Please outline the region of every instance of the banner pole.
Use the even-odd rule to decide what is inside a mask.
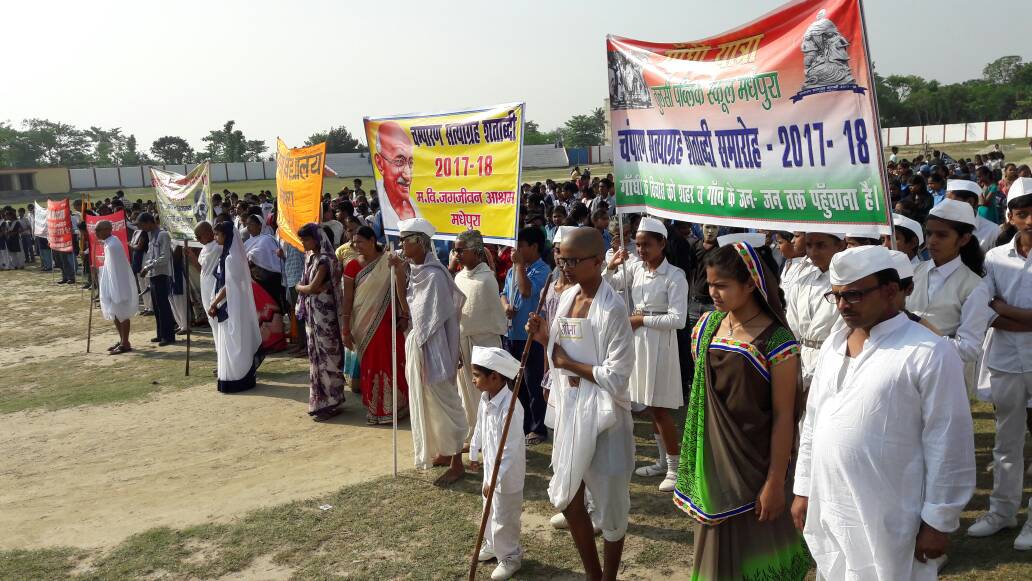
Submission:
[[[468,575],[468,581],[474,581],[479,562],[478,558],[490,515],[503,453],[505,448],[504,444],[507,438],[515,406],[518,401],[518,397],[533,340],[528,336],[521,358],[521,366],[513,381],[512,394],[503,426],[500,442],[493,466],[488,492],[485,499],[479,531],[471,557]],[[550,272],[543,287],[535,313],[540,316],[544,306],[547,293],[546,291],[552,283],[552,272]]]
[[[392,368],[392,433],[393,467],[392,475],[396,478],[398,473],[397,449],[398,416],[397,397],[398,393],[397,364],[397,319],[396,290],[396,275],[393,267],[390,267],[390,297],[391,319],[391,346]],[[393,240],[389,240],[388,259],[394,252],[394,245]]]
[[[92,329],[92,322],[94,306],[94,287],[99,288],[98,281],[92,280],[96,277],[91,277],[90,284],[88,289],[89,301],[89,309],[87,339],[86,352],[90,354]],[[89,240],[89,229],[87,224],[85,242],[88,254],[87,263],[85,266],[84,276],[93,272],[92,265],[94,257],[91,251]],[[87,196],[83,195],[82,202],[83,216],[82,218],[85,222],[87,206]],[[77,249],[73,249],[73,253]]]
[[[91,346],[92,324],[94,305],[94,292],[92,286],[89,291],[89,304],[88,327],[87,336],[86,353],[90,353]]]
[[[188,241],[184,240],[183,245],[184,291],[186,298],[186,311],[185,315],[186,325],[186,349],[185,376],[190,376],[190,371],[191,338],[192,314],[190,300],[190,287],[189,266],[187,254],[189,250]]]
[[[621,274],[623,281],[624,291],[629,316],[632,310],[631,293],[631,282],[627,279],[626,268],[626,260],[621,263]],[[626,248],[626,243],[624,239],[623,218],[622,212],[617,211],[619,235],[618,233],[621,251],[627,251],[629,253]]]
[[[862,33],[870,83],[872,105],[876,126],[875,131],[876,151],[879,175],[886,207],[886,212],[890,231],[889,234],[890,246],[892,250],[897,250],[894,229],[892,201],[889,195],[887,184],[887,169],[884,164],[883,155],[883,147],[881,129],[881,121],[877,93],[877,85],[868,38],[868,33],[863,0],[857,0],[860,16]]]

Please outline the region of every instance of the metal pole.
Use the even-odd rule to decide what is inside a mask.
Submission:
[[[876,80],[874,72],[869,43],[863,0],[857,0],[859,9],[862,28],[862,33],[870,82],[871,98],[874,113],[876,150],[879,177],[886,206],[886,214],[888,219],[890,244],[893,250],[897,249],[894,233],[893,210],[887,187],[887,179],[883,156],[883,147],[881,133],[881,122],[877,96]]]
[[[500,442],[493,466],[488,492],[485,501],[478,536],[471,556],[468,577],[469,581],[474,581],[479,562],[478,558],[490,515],[500,467],[507,437],[509,431],[514,409],[518,401],[518,396],[523,379],[524,372],[533,340],[528,336],[521,358],[521,365],[513,383],[513,391],[504,423]],[[552,280],[552,274],[550,271],[539,297],[539,301],[535,313],[540,315],[543,308],[548,289]]]
[[[398,417],[397,396],[398,392],[397,345],[397,316],[396,293],[396,276],[393,266],[389,266],[390,270],[390,295],[391,317],[391,346],[392,368],[392,423],[393,477],[397,477],[398,472],[397,449]],[[394,251],[394,244],[392,239],[389,243],[388,258]]]

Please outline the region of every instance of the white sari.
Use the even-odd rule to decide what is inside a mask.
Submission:
[[[252,282],[243,245],[237,232],[233,230],[227,237],[227,245],[220,256],[215,273],[216,285],[212,292],[218,293],[221,281],[226,291],[224,314],[220,313],[216,322],[215,340],[218,360],[217,365],[218,387],[221,392],[230,393],[254,387],[256,370],[261,361],[261,337],[252,288]]]
[[[99,295],[102,314],[106,320],[126,321],[136,314],[138,309],[138,296],[136,290],[136,281],[124,249],[117,237],[110,236],[102,242],[105,249],[104,264],[99,270]]]

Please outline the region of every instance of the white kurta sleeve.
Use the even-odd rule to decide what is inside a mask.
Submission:
[[[643,317],[643,326],[665,331],[678,330],[682,329],[686,326],[688,317],[688,284],[683,270],[671,267],[666,278],[666,282],[668,302],[667,315],[648,315]]]
[[[997,318],[997,314],[987,305],[993,297],[993,285],[990,277],[985,277],[967,298],[963,304],[961,312],[961,321],[956,333],[955,337],[944,337],[945,340],[953,344],[963,361],[967,363],[977,362],[982,353],[983,342],[990,325]]]
[[[626,399],[630,375],[633,371],[635,359],[633,337],[625,307],[618,298],[605,305],[604,326],[601,330],[606,350],[601,363],[592,369],[592,374],[597,385],[621,399]]]
[[[476,422],[469,446],[469,453],[470,461],[474,462],[478,461],[480,451],[483,446],[483,440],[482,427],[485,423],[484,417],[485,415],[485,403],[481,400],[479,401]]]
[[[624,263],[622,266],[618,266],[615,270],[611,270],[606,266],[603,267],[603,279],[612,286],[615,290],[620,291],[624,290],[627,285],[627,279],[634,280],[634,265]],[[624,275],[625,271],[627,274],[626,278]]]
[[[943,343],[937,343],[928,363],[921,366],[919,381],[922,404],[922,444],[924,449],[925,479],[924,502],[920,512],[922,521],[939,531],[949,533],[959,528],[959,515],[971,498],[975,487],[975,467],[973,427],[965,384],[963,365],[956,353]]]

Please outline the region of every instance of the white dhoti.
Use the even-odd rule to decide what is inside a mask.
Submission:
[[[106,257],[105,264],[98,271],[99,299],[102,314],[105,319],[123,322],[128,320],[137,313],[138,303],[133,274],[124,250],[118,240],[112,236],[103,241]]]
[[[493,497],[491,513],[488,525],[485,530],[484,543],[484,549],[488,550],[494,554],[499,562],[508,559],[521,559],[522,555],[520,541],[523,489],[510,493],[503,493],[496,491]]]
[[[424,381],[423,352],[413,332],[406,337],[405,347],[406,361],[405,372],[409,390],[409,410],[416,468],[429,469],[435,455],[452,456],[462,453],[467,432],[467,421],[457,387],[454,380],[428,384]]]
[[[460,339],[462,367],[459,371],[457,379],[459,393],[465,413],[468,427],[464,442],[468,444],[471,440],[476,423],[477,410],[481,399],[481,393],[476,388],[473,381],[471,355],[473,346],[482,347],[502,347],[500,334],[481,334],[480,335],[464,336]]]
[[[145,274],[136,274],[138,292],[148,291],[149,287],[149,283]],[[154,311],[150,292],[144,292],[141,298],[143,309],[149,311]]]
[[[180,329],[185,331],[189,325],[189,313],[187,313],[187,297],[184,291],[184,294],[170,294],[169,299],[174,319]]]

